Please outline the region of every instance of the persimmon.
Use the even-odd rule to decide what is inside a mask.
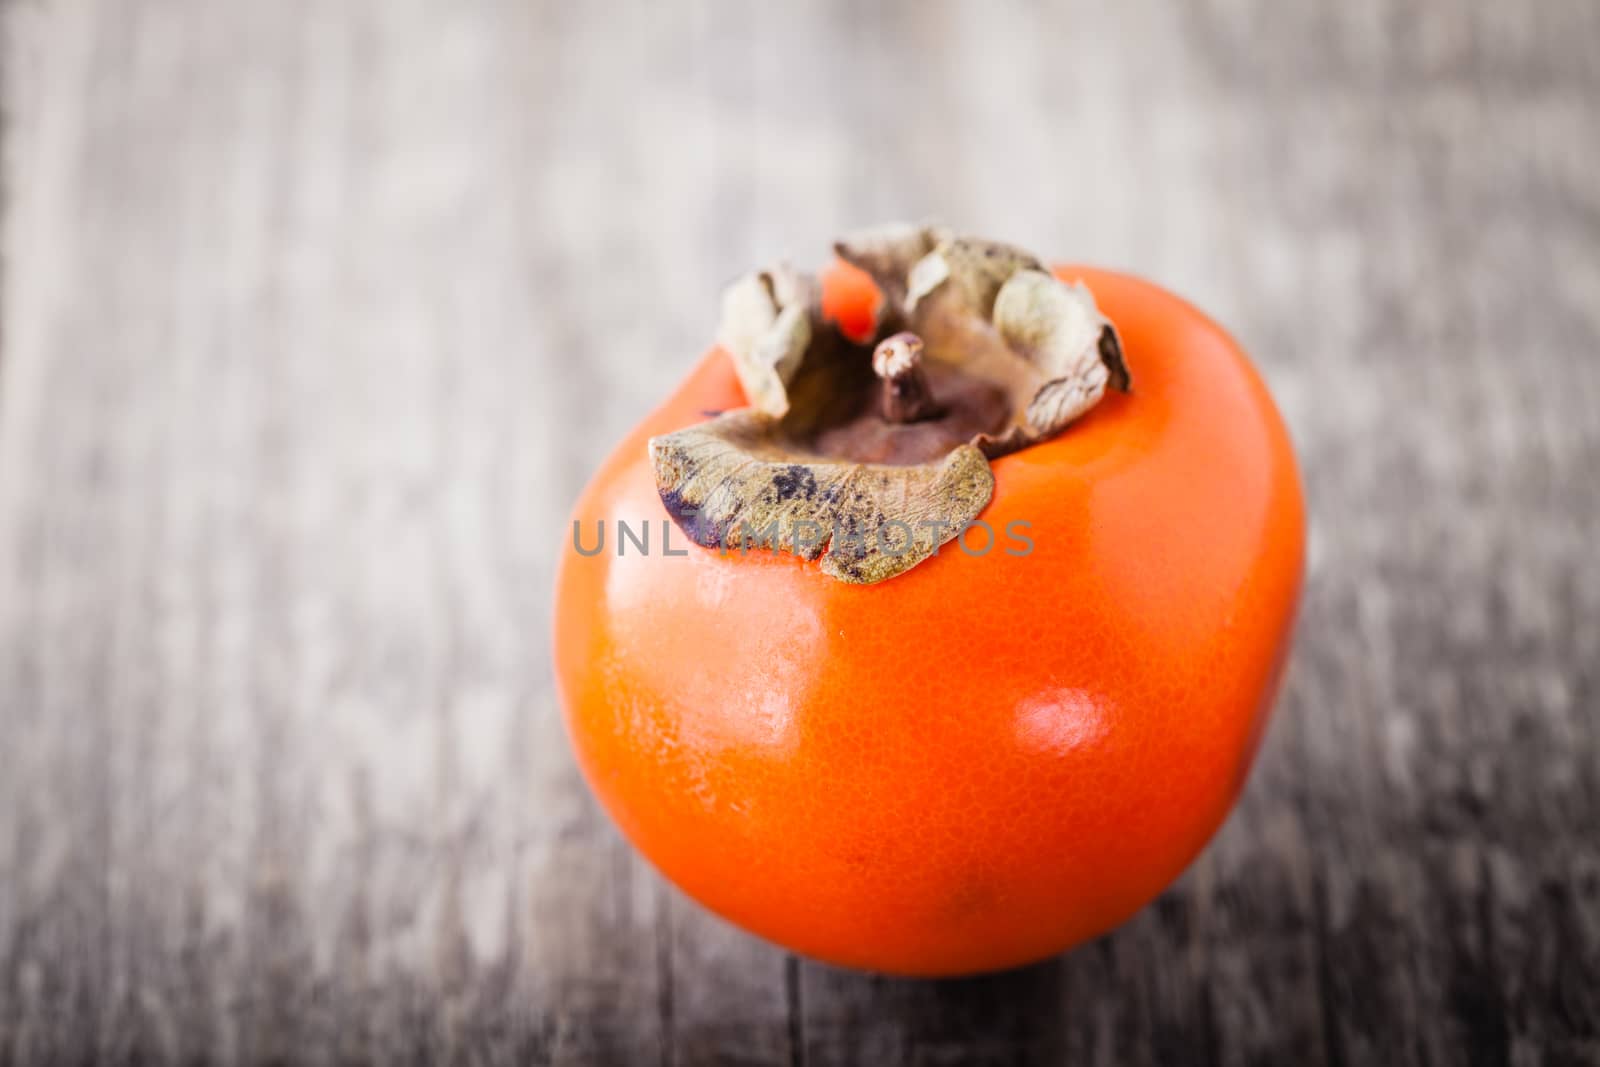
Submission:
[[[1145,280],[1082,266],[1044,270],[1026,252],[904,226],[845,241],[820,284],[782,269],[740,281],[728,293],[719,343],[607,460],[578,501],[557,582],[554,656],[571,740],[590,786],[630,841],[673,882],[716,913],[793,951],[836,964],[905,975],[946,975],[1004,968],[1052,955],[1120,924],[1177,877],[1218,828],[1241,789],[1276,692],[1300,591],[1305,537],[1303,498],[1289,437],[1265,387],[1236,343],[1198,309]],[[804,521],[825,529],[805,540],[785,528]]]

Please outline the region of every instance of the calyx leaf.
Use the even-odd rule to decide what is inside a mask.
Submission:
[[[785,266],[742,277],[725,291],[718,341],[728,353],[751,405],[649,441],[658,493],[675,521],[700,545],[736,550],[757,546],[819,559],[824,573],[851,584],[871,584],[898,575],[935,553],[979,515],[994,491],[988,460],[1054,436],[1101,400],[1107,387],[1128,390],[1130,380],[1116,333],[1084,285],[1059,282],[1032,254],[997,242],[955,237],[935,227],[894,224],[855,234],[834,245],[840,257],[870,273],[885,297],[872,343],[855,345],[822,316],[816,280]]]

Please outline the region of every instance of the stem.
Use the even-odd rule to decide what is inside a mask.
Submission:
[[[903,331],[881,341],[873,353],[873,370],[881,382],[880,411],[884,419],[892,423],[903,424],[929,419],[939,414],[940,410],[934,401],[921,365],[923,345],[922,339],[915,332]]]

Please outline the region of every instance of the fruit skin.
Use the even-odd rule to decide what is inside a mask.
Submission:
[[[966,556],[953,541],[938,556],[879,586],[846,586],[791,554],[718,555],[671,531],[672,558],[661,555],[662,509],[646,455],[646,439],[744,402],[727,357],[713,349],[672,396],[618,447],[583,493],[574,513],[591,548],[597,519],[606,521],[606,550],[588,558],[573,551],[570,524],[556,589],[555,659],[571,740],[592,788],[631,841],[670,879],[714,912],[799,953],[837,964],[903,975],[947,975],[1007,968],[1051,955],[1120,924],[1179,875],[1219,826],[1242,786],[1277,689],[1302,582],[1305,510],[1290,441],[1267,391],[1234,342],[1195,307],[1132,276],[1071,266],[1057,275],[1084,281],[1120,331],[1134,380],[1131,395],[1113,394],[1058,438],[995,461],[995,497],[981,517],[1002,536],[985,556]],[[845,267],[828,274],[830,314],[861,320],[871,295]],[[650,554],[617,554],[616,521],[650,522]],[[1007,555],[1007,523],[1027,521],[1032,553]]]

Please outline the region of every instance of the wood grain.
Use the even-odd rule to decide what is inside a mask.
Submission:
[[[0,1063],[232,1061],[704,1064],[1211,1063],[1600,1063],[1600,121],[1600,7],[1579,0],[1518,4],[1200,0],[1192,4],[650,3],[9,0],[4,18],[4,233],[0,301]],[[608,446],[681,374],[710,333],[718,288],[737,271],[783,254],[814,262],[840,229],[885,218],[926,217],[1151,276],[1209,308],[1254,352],[1298,439],[1313,513],[1312,567],[1288,687],[1241,807],[1188,876],[1124,928],[1055,962],[989,978],[919,984],[852,974],[785,957],[689,905],[631,854],[588,797],[566,752],[546,656],[551,575],[567,505]]]

